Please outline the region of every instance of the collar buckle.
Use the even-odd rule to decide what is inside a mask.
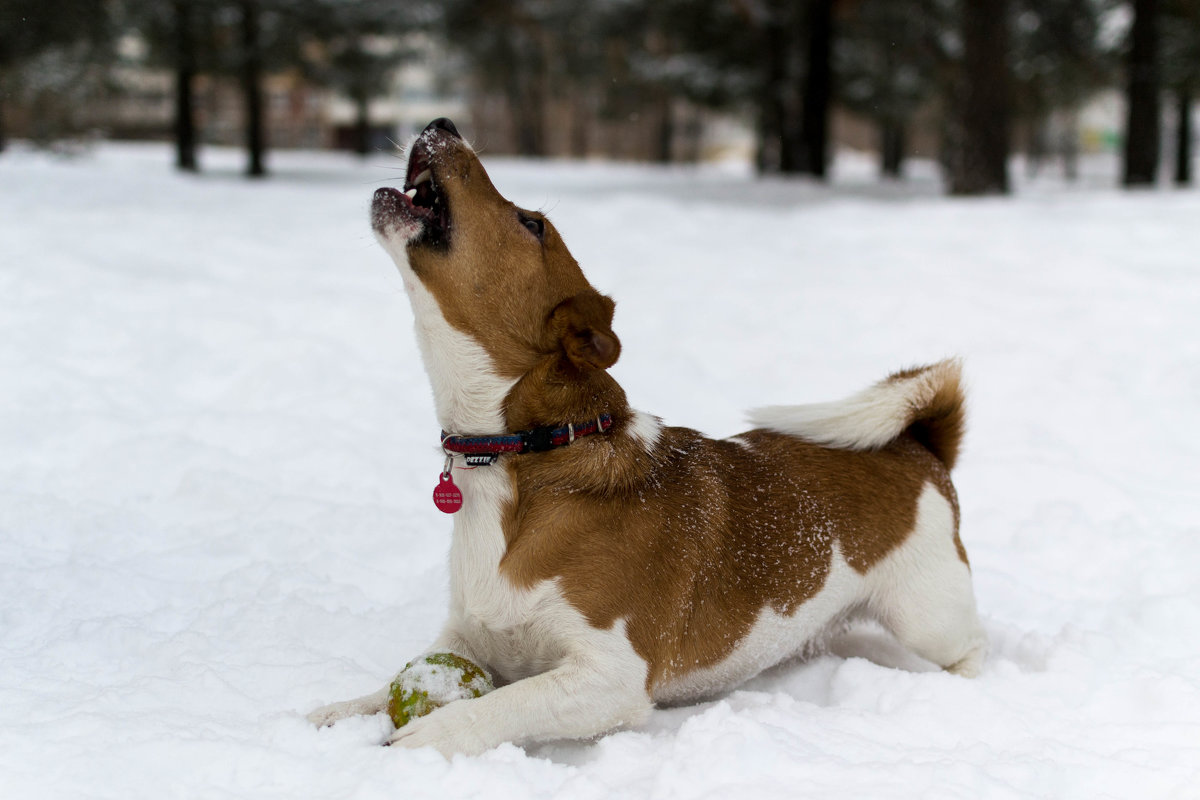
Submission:
[[[518,432],[523,444],[525,452],[544,452],[554,448],[553,437],[554,428],[544,426],[525,431]]]

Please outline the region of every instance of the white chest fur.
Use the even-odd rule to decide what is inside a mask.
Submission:
[[[506,548],[501,519],[512,492],[509,476],[501,464],[473,469],[454,469],[453,478],[463,494],[463,507],[455,516],[450,558],[451,586],[450,620],[447,627],[475,660],[488,665],[508,682],[550,670],[586,643],[594,652],[606,652],[635,671],[644,671],[645,665],[633,652],[620,623],[611,631],[599,631],[588,625],[582,614],[568,604],[555,581],[545,581],[529,589],[518,588],[499,572]],[[488,353],[481,345],[446,321],[436,300],[404,262],[399,263],[414,311],[417,338],[432,386],[439,422],[445,430],[458,433],[502,433],[505,429],[503,402],[516,381],[499,376]]]
[[[548,615],[561,615],[565,603],[553,582],[544,582],[530,589],[516,588],[500,571],[500,562],[506,550],[500,515],[512,496],[509,478],[502,465],[497,465],[470,470],[456,470],[455,478],[464,494],[463,508],[455,515],[450,558],[451,586],[451,625],[468,644],[476,656],[510,681],[546,670],[561,660],[564,650],[555,626],[544,618]]]
[[[414,314],[416,334],[425,367],[431,383],[439,424],[448,432],[479,434],[504,432],[503,401],[516,381],[499,376],[487,351],[476,341],[447,322],[435,298],[405,266],[402,271]]]

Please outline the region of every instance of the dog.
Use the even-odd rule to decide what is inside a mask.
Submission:
[[[388,187],[374,192],[371,227],[400,270],[414,312],[416,337],[432,386],[447,459],[441,485],[462,504],[452,520],[450,617],[429,652],[453,652],[491,670],[499,688],[483,697],[452,702],[396,730],[387,744],[475,755],[499,745],[592,737],[643,721],[656,704],[681,704],[725,692],[772,665],[809,651],[854,619],[875,618],[911,651],[953,673],[973,678],[981,668],[988,644],[976,610],[968,559],[958,533],[959,505],[949,474],[959,452],[965,416],[959,364],[953,360],[899,372],[843,402],[763,409],[752,414],[753,431],[717,441],[630,408],[620,385],[607,373],[622,351],[612,325],[614,302],[591,286],[554,227],[541,213],[517,207],[497,191],[477,156],[448,119],[432,121],[410,148],[404,192]],[[318,709],[308,716],[317,725],[386,709],[387,687],[368,696]]]

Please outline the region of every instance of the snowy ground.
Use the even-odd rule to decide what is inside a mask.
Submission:
[[[400,177],[394,158],[359,166],[333,154],[276,154],[272,180],[254,185],[238,178],[239,154],[210,150],[202,177],[174,176],[164,147],[110,145],[73,162],[17,151],[0,159],[0,798],[365,798],[1200,797],[1200,192],[1117,193],[1102,166],[1082,189],[1036,182],[1013,199],[947,201],[930,178],[879,188],[854,161],[842,162],[836,188],[753,180],[738,170],[666,171],[623,166],[491,163],[495,183],[518,202],[548,210],[597,287],[616,296],[623,357],[614,370],[636,406],[721,436],[738,431],[744,407],[838,398],[904,365],[962,353],[970,378],[971,428],[957,477],[979,604],[994,646],[982,676],[973,682],[935,672],[871,628],[852,631],[829,656],[777,668],[732,694],[701,705],[657,711],[646,726],[591,742],[499,749],[474,760],[379,748],[389,723],[365,718],[317,732],[301,716],[316,705],[374,690],[431,640],[443,616],[449,523],[428,500],[439,468],[435,422],[398,275],[369,233],[365,213],[373,187]]]

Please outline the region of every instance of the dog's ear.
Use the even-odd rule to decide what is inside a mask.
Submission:
[[[555,340],[570,363],[580,370],[606,369],[616,362],[620,353],[620,342],[611,329],[612,320],[615,304],[610,298],[590,289],[562,301],[551,314],[548,323],[549,335]]]

